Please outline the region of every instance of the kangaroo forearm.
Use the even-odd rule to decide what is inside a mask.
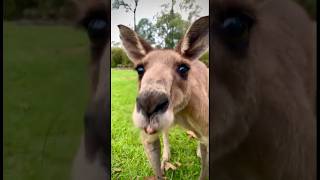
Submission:
[[[159,137],[158,137],[152,141],[148,141],[147,139],[148,137],[143,136],[143,142],[144,148],[150,163],[156,176],[157,176],[157,179],[162,179],[163,173],[162,175],[161,166],[160,156],[161,154],[161,149]]]

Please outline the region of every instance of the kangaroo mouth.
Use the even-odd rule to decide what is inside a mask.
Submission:
[[[134,125],[138,128],[146,133],[146,134],[151,135],[161,132],[163,129],[167,129],[173,124],[174,118],[174,114],[172,110],[170,109],[169,109],[164,112],[162,112],[156,113],[149,117],[144,114],[140,111],[135,110],[133,114],[133,117]]]
[[[148,126],[144,128],[145,133],[150,135],[158,133],[157,132],[157,130],[149,125]]]

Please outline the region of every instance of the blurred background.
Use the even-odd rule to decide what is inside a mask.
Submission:
[[[70,179],[72,162],[80,142],[80,138],[83,133],[83,118],[88,99],[89,81],[87,67],[89,60],[89,44],[86,33],[75,26],[77,17],[77,7],[72,1],[64,0],[5,0],[4,5],[4,52],[4,73],[3,77],[4,85],[4,123],[4,146],[3,150],[4,162],[4,179],[11,180],[25,180]]]
[[[86,33],[75,26],[75,21],[78,16],[77,5],[71,0],[4,0],[3,44],[4,48],[3,61],[4,69],[3,77],[4,133],[3,161],[4,179],[13,180],[24,180],[69,179],[71,166],[83,132],[83,116],[88,100],[89,81],[87,67],[89,60],[89,43]],[[166,47],[172,47],[191,21],[198,17],[194,15],[189,20],[189,6],[180,6],[181,1],[187,5],[192,4],[193,14],[203,15],[207,13],[208,6],[200,6],[202,1],[183,0],[179,1],[167,0],[160,1],[140,0],[137,9],[135,23],[133,14],[125,4],[133,8],[134,0],[125,1],[112,1],[113,6],[112,13],[112,73],[112,122],[120,122],[117,127],[112,123],[112,138],[113,168],[112,172],[115,178],[138,177],[142,174],[151,174],[151,170],[148,165],[140,143],[137,139],[138,135],[131,122],[132,102],[136,92],[136,72],[123,69],[131,66],[130,62],[122,50],[118,37],[118,29],[114,27],[115,23],[121,23],[136,29],[140,34],[155,46]],[[195,155],[196,143],[178,130],[171,135],[173,162],[184,163],[177,171],[170,170],[170,177],[179,177],[185,173],[188,177],[197,177],[200,169],[200,162]],[[305,7],[311,17],[316,18],[316,0],[296,0]],[[180,28],[165,34],[166,29],[160,29],[162,23],[168,23],[169,27],[175,26]],[[144,12],[149,13],[150,11],[145,5],[152,2],[158,4],[148,16],[142,17]],[[187,141],[192,150],[185,152],[177,152]],[[190,160],[176,154],[192,155]],[[160,31],[155,34],[150,34],[150,30],[156,28]],[[129,21],[115,20],[120,17],[123,17]],[[207,63],[208,56],[201,59]],[[195,167],[190,162],[195,162],[199,165]],[[126,103],[126,106],[120,107],[120,103]],[[120,145],[128,143],[125,149]],[[124,89],[130,89],[130,93],[124,91]],[[130,172],[127,167],[134,167]],[[198,4],[202,10],[197,9]]]
[[[16,20],[41,21],[45,22],[52,21],[70,21],[74,17],[77,10],[76,4],[70,0],[4,0],[4,18],[7,20]]]

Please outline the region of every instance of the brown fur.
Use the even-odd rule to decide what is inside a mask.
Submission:
[[[141,63],[146,64],[146,71],[151,72],[145,78],[151,78],[145,81],[149,84],[154,81],[162,81],[160,86],[166,86],[170,92],[170,97],[175,115],[175,119],[183,119],[182,125],[185,126],[184,124],[186,119],[189,119],[193,122],[187,122],[190,124],[196,125],[197,127],[192,126],[190,130],[193,130],[199,137],[204,136],[208,136],[208,76],[209,72],[207,67],[202,62],[197,60],[193,61],[184,58],[173,50],[154,50],[145,56]],[[191,68],[188,77],[187,81],[181,80],[181,78],[175,71],[176,65],[182,63],[189,64]],[[139,87],[141,87],[141,81],[139,81]],[[174,78],[170,81],[167,79]],[[173,77],[169,77],[173,75]]]
[[[215,13],[210,19],[210,26],[213,30],[210,35],[211,48],[210,53],[210,64],[212,72],[210,78],[210,137],[210,179],[239,180],[257,179],[262,180],[314,180],[316,176],[316,97],[315,28],[314,24],[297,4],[287,0],[212,0],[210,6]],[[226,12],[236,12],[246,13],[253,17],[256,21],[250,31],[248,47],[238,52],[227,47],[215,29],[219,26],[219,16]]]
[[[172,124],[177,123],[186,128],[195,132],[200,139],[202,146],[202,167],[201,180],[207,176],[207,169],[208,124],[208,81],[209,72],[207,67],[197,59],[208,49],[208,27],[209,21],[208,17],[204,17],[194,22],[175,50],[165,49],[154,49],[131,29],[119,24],[120,34],[125,50],[137,68],[143,65],[145,72],[139,79],[139,93],[138,98],[148,101],[148,108],[156,106],[159,100],[159,93],[162,99],[164,95],[168,97],[170,102],[168,108],[165,112],[155,114],[154,116],[148,117],[139,110],[139,100],[132,115],[136,126],[142,129],[155,128],[156,132],[163,131],[167,133]],[[142,140],[149,159],[156,175],[160,180],[162,175],[160,171],[160,150],[158,134],[148,134],[142,131]],[[182,64],[186,65],[191,68],[186,76],[182,76],[177,72],[177,68]],[[168,160],[166,154],[169,151],[167,143],[165,143],[164,160]],[[167,142],[166,135],[163,142]],[[146,94],[148,99],[144,99]]]
[[[108,25],[105,33],[94,38],[90,37],[90,42],[91,58],[89,62],[89,66],[91,85],[91,94],[87,109],[85,113],[85,130],[84,135],[81,139],[81,143],[77,153],[73,164],[72,177],[75,180],[103,180],[111,178],[109,172],[111,168],[110,163],[111,159],[110,154],[110,148],[111,142],[110,135],[108,134],[110,127],[110,110],[109,106],[110,98],[109,94],[110,84],[110,77],[108,71],[110,67],[110,28]],[[93,1],[89,0],[80,5],[80,9],[82,13],[79,23],[84,29],[88,31],[88,25],[91,20],[98,18],[107,22],[110,22],[110,3],[102,0],[95,0]]]

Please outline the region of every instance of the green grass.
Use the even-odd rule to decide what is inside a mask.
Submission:
[[[133,126],[132,118],[131,117],[134,105],[137,89],[136,81],[137,77],[135,72],[131,70],[114,70],[113,68],[112,73],[112,119],[112,179],[142,179],[146,176],[152,176],[152,172],[143,149],[139,136],[139,130]],[[200,160],[196,155],[197,142],[194,140],[189,140],[184,130],[178,127],[174,127],[170,132],[169,140],[171,145],[171,162],[178,162],[182,164],[176,171],[169,170],[165,175],[170,179],[197,179],[200,173]]]
[[[18,25],[13,22],[5,22],[4,27],[4,92],[3,96],[4,100],[4,149],[3,153],[4,159],[4,179],[11,180],[25,180],[70,179],[70,170],[72,161],[80,140],[80,136],[83,131],[83,116],[88,96],[88,80],[87,65],[89,57],[87,37],[85,33],[72,27],[62,26],[48,26]]]

